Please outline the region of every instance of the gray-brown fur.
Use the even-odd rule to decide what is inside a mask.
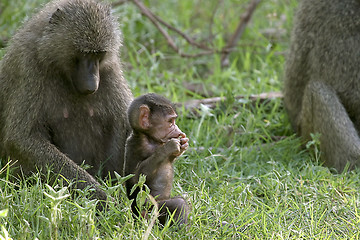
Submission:
[[[106,200],[106,194],[99,188],[94,176],[98,174],[103,177],[114,171],[122,172],[125,142],[129,131],[126,113],[128,105],[132,99],[132,95],[122,74],[118,52],[121,44],[117,21],[110,13],[110,6],[91,0],[60,0],[49,3],[28,21],[12,38],[6,54],[0,63],[0,152],[3,159],[9,156],[14,160],[18,160],[18,164],[25,174],[51,166],[54,172],[60,173],[69,180],[79,180],[77,187],[93,186],[96,190],[94,197]],[[105,56],[93,71],[98,69],[99,85],[92,94],[80,94],[75,88],[71,75],[76,69],[75,58],[92,54],[96,57],[99,52]],[[84,162],[93,167],[85,171],[77,165]]]
[[[360,125],[360,53],[360,0],[301,0],[295,20],[295,24],[292,35],[290,52],[286,62],[284,97],[285,105],[293,127],[305,140],[310,140],[310,133],[320,133],[320,149],[326,165],[342,171],[348,162],[351,168],[360,164],[360,141],[358,133]]]

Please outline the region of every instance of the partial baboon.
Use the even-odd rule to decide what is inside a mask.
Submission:
[[[360,164],[360,141],[358,133],[360,129],[360,14],[360,0],[301,0],[295,19],[295,24],[292,35],[291,49],[286,63],[284,97],[285,103],[293,128],[306,140],[310,140],[310,133],[320,133],[320,149],[326,165],[342,171],[348,162],[351,168]]]
[[[138,182],[140,173],[146,176],[146,183],[150,190],[150,194],[157,200],[160,210],[159,220],[161,224],[165,224],[169,212],[174,215],[174,221],[180,224],[187,223],[189,208],[185,200],[181,197],[176,197],[170,198],[173,180],[173,164],[176,158],[182,154],[187,149],[189,140],[183,132],[178,128],[175,122],[177,115],[172,104],[168,99],[156,94],[145,94],[135,99],[130,105],[128,112],[129,122],[133,130],[126,143],[125,167],[124,165],[125,175],[134,174],[135,176],[126,182],[127,193],[130,199],[135,199],[138,192],[138,190],[131,194],[132,187]],[[140,210],[136,208],[136,204],[134,200],[133,205],[133,211],[136,215]]]
[[[77,187],[82,189],[88,186],[95,188],[94,197],[102,200],[106,199],[106,195],[93,176],[97,175],[106,176],[114,171],[121,173],[124,155],[125,143],[129,130],[126,113],[128,105],[132,99],[132,95],[123,76],[118,55],[120,40],[117,20],[113,17],[109,6],[92,0],[60,0],[49,3],[27,22],[13,37],[5,55],[0,64],[0,152],[4,160],[8,156],[14,160],[18,160],[19,168],[26,174],[39,169],[44,170],[48,166],[67,179],[77,181]],[[78,166],[83,162],[92,167],[86,171]]]

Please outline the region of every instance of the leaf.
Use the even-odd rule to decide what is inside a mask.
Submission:
[[[122,184],[134,176],[135,176],[134,174],[130,174],[124,177],[120,177],[122,176],[115,171],[114,174],[115,172],[115,176],[118,182],[118,184]]]
[[[2,209],[4,210],[0,210],[0,217],[6,217],[8,213],[8,209]]]

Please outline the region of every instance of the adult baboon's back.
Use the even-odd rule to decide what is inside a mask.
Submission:
[[[292,35],[291,49],[286,63],[285,74],[284,100],[293,128],[308,141],[311,133],[319,132],[321,134],[320,141],[320,147],[326,165],[334,167],[340,171],[350,162],[350,168],[360,164],[360,140],[358,134],[360,122],[360,0],[302,0],[299,4],[299,8],[295,20],[295,24]]]

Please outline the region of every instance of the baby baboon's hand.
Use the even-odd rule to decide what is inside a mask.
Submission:
[[[165,145],[166,152],[167,152],[169,156],[174,156],[176,157],[181,155],[181,146],[180,139],[176,138],[171,138]]]
[[[189,141],[188,137],[187,139],[185,133],[184,136],[180,138],[180,146],[181,144],[180,149],[180,153],[179,157],[183,152],[185,152],[189,145],[188,141]]]

